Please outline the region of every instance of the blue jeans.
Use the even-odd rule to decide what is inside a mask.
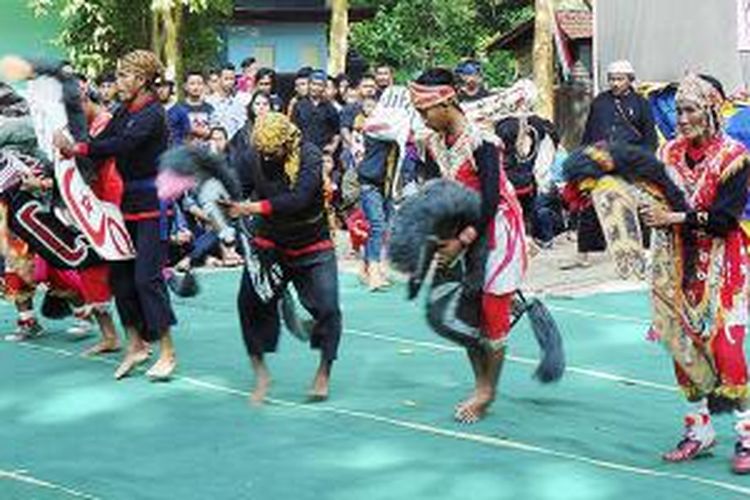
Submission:
[[[383,248],[388,221],[392,210],[392,205],[391,201],[385,198],[379,187],[369,184],[361,184],[360,198],[361,206],[370,228],[369,236],[365,246],[365,262],[380,262],[383,252]]]
[[[555,200],[553,196],[545,194],[537,194],[535,201],[535,232],[534,237],[545,243],[552,241],[558,232],[556,228],[562,225],[561,216],[555,209]]]
[[[555,218],[556,216],[553,205],[554,200],[548,195],[532,193],[518,198],[522,206],[524,217],[527,227],[530,232],[532,237],[544,243],[551,242],[555,235]]]
[[[190,259],[191,265],[198,265],[204,262],[208,256],[218,252],[220,240],[218,234],[213,230],[208,230],[197,236],[194,242],[193,247],[190,253]]]

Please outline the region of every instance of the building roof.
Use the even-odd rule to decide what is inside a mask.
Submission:
[[[318,23],[330,21],[331,9],[325,6],[310,6],[252,7],[237,4],[234,9],[232,20],[232,24],[249,24],[257,22]],[[369,7],[349,8],[349,21],[354,22],[372,18],[378,12],[376,8]]]
[[[593,37],[593,15],[586,0],[558,0],[555,4],[555,12],[557,21],[563,33],[572,40],[589,39]],[[533,39],[535,19],[533,18],[518,25],[510,31],[495,34],[483,47],[488,51],[511,48],[525,43]]]
[[[565,34],[569,38],[574,40],[579,39],[592,38],[593,34],[593,14],[589,11],[582,11],[578,10],[572,11],[565,10],[556,12],[557,21],[560,27]]]
[[[489,51],[508,48],[519,45],[525,42],[533,39],[535,21],[533,18],[520,24],[511,30],[504,33],[498,33],[489,40],[485,45],[485,50]]]

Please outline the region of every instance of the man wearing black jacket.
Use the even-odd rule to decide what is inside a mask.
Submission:
[[[257,379],[251,398],[256,405],[263,402],[270,383],[270,375],[264,360],[264,353],[275,352],[280,332],[278,302],[281,291],[289,280],[293,283],[300,301],[315,319],[310,339],[311,347],[321,351],[320,363],[309,394],[310,401],[322,401],[328,398],[331,365],[336,358],[342,325],[338,294],[338,272],[333,242],[329,230],[324,203],[321,151],[313,143],[303,142],[299,129],[283,114],[270,112],[258,119],[254,127],[252,144],[234,158],[234,168],[243,184],[243,195],[249,200],[241,202],[225,202],[228,214],[233,217],[254,215],[256,220],[253,243],[256,249],[261,249],[281,270],[281,280],[270,299],[258,290],[246,269],[243,275],[238,301],[238,305],[244,340]]]
[[[590,145],[598,142],[631,144],[653,152],[657,150],[658,142],[653,115],[648,101],[637,93],[633,87],[635,72],[630,62],[624,60],[611,63],[606,71],[610,89],[599,94],[592,102],[582,139],[582,145]],[[578,258],[572,263],[563,264],[562,269],[589,266],[588,253],[601,252],[606,249],[606,242],[592,205],[578,213],[577,243],[578,249]]]
[[[592,102],[582,141],[586,145],[604,141],[609,143],[622,142],[642,147],[651,151],[656,151],[658,142],[653,115],[648,101],[633,89],[633,83],[635,75],[632,65],[627,61],[615,61],[608,67],[608,80],[610,89],[599,94]]]

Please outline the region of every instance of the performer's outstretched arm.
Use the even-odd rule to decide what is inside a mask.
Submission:
[[[322,188],[322,157],[320,151],[316,146],[308,144],[302,146],[302,155],[298,178],[290,190],[268,198],[255,201],[236,202],[226,201],[219,202],[227,209],[230,217],[279,214],[284,215],[296,213],[308,206],[316,195]]]
[[[716,237],[723,237],[736,227],[744,211],[748,195],[747,187],[750,176],[750,163],[746,160],[742,160],[743,164],[737,171],[732,173],[719,185],[714,202],[708,210],[699,210],[684,212],[673,212],[656,205],[642,208],[641,213],[647,225],[654,227],[664,227],[674,225],[684,224],[690,228],[702,230]]]
[[[155,132],[163,128],[165,117],[160,113],[158,108],[155,107],[130,118],[126,126],[111,135],[106,131],[99,137],[90,139],[88,143],[77,143],[73,152],[78,156],[87,156],[101,158],[126,154],[133,151],[137,151],[144,143],[152,139]],[[110,127],[117,123],[116,119],[112,120]]]

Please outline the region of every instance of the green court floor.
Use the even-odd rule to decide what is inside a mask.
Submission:
[[[726,499],[750,496],[750,479],[731,475],[728,460],[734,442],[729,417],[718,419],[719,444],[713,456],[683,465],[662,464],[659,453],[677,441],[685,406],[672,384],[670,363],[659,347],[644,340],[648,311],[646,295],[638,293],[547,300],[565,337],[569,369],[562,382],[544,387],[531,378],[538,352],[525,320],[512,332],[511,353],[501,384],[501,396],[487,419],[471,427],[452,422],[452,405],[470,389],[471,377],[461,351],[430,333],[423,320],[421,303],[406,303],[402,286],[375,295],[358,288],[355,276],[341,275],[345,331],[329,403],[305,404],[304,395],[318,359],[306,346],[285,334],[279,353],[269,360],[275,378],[269,404],[259,409],[248,406],[246,394],[253,380],[238,328],[235,302],[238,274],[220,273],[203,276],[203,294],[194,299],[175,301],[180,324],[175,333],[180,356],[179,376],[170,383],[152,384],[140,375],[116,383],[111,377],[118,355],[98,361],[78,356],[85,344],[62,333],[67,323],[48,323],[49,335],[29,344],[0,343],[0,499],[100,498],[105,499],[292,499],[296,500],[491,499]],[[0,306],[2,331],[12,330],[14,315],[9,304]]]

